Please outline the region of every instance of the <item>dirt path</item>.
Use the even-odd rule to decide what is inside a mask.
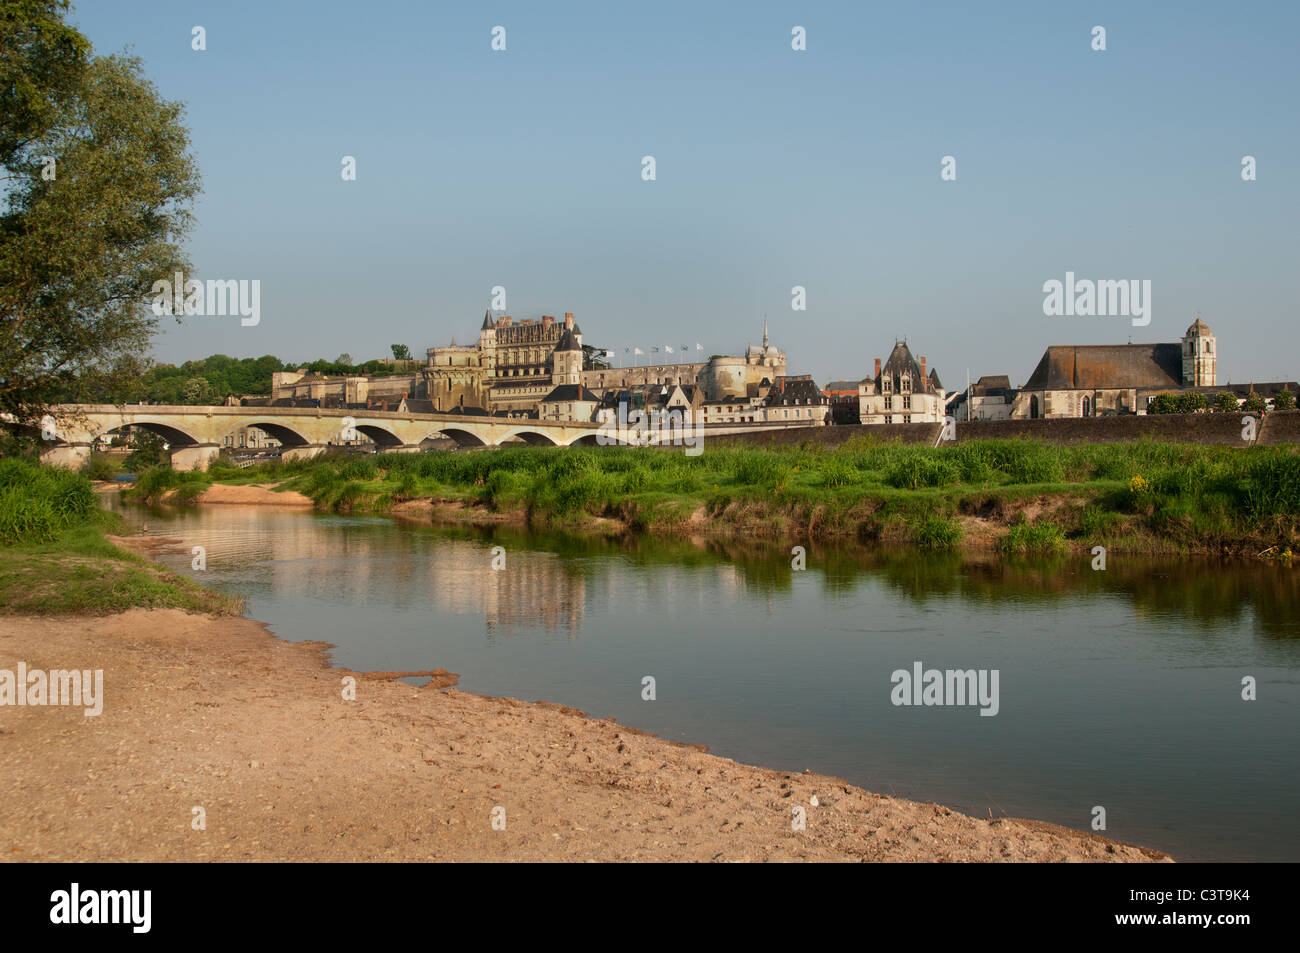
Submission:
[[[67,707],[0,707],[0,857],[9,860],[445,860],[952,860],[1135,861],[1168,859],[1157,853],[1037,822],[972,819],[937,806],[874,795],[827,776],[788,774],[747,766],[561,708],[380,680],[329,666],[323,645],[280,641],[255,622],[165,610],[136,610],[107,618],[0,617],[0,669],[103,668],[105,701],[98,718]],[[792,831],[793,806],[806,808],[807,830]],[[342,698],[343,679],[356,675],[356,701]],[[205,811],[206,830],[192,830],[195,806]],[[505,810],[505,830],[493,830],[492,810]]]

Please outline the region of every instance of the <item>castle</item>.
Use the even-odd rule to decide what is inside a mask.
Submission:
[[[509,314],[494,318],[490,310],[484,315],[475,344],[428,347],[425,363],[412,373],[378,377],[334,377],[290,371],[274,374],[271,402],[315,401],[324,406],[379,407],[427,412],[581,420],[594,419],[596,407],[621,395],[639,394],[642,400],[654,399],[680,387],[692,405],[722,404],[730,415],[743,403],[762,404],[773,390],[781,391],[786,374],[786,353],[772,344],[764,321],[762,345],[749,345],[741,356],[715,355],[705,362],[611,367],[582,343],[583,335],[572,313],[565,313],[562,322],[549,315],[515,322]]]

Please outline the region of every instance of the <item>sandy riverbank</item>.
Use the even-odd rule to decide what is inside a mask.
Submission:
[[[492,698],[371,677],[330,666],[325,645],[280,641],[255,622],[165,610],[136,610],[108,617],[5,617],[0,628],[0,668],[103,668],[106,700],[98,718],[67,708],[0,707],[0,857],[10,860],[457,860],[656,860],[1139,861],[1167,859],[1165,855],[1038,822],[970,818],[938,806],[875,795],[823,775],[795,775],[747,766],[554,705]],[[794,805],[807,809],[807,830],[790,830]],[[493,830],[491,812],[498,805],[506,810],[506,830]],[[343,678],[356,676],[356,701],[342,699]],[[205,809],[206,831],[191,829],[195,806]]]

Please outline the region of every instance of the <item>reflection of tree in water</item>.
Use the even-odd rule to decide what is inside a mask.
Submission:
[[[1192,621],[1200,631],[1253,621],[1261,633],[1272,639],[1300,639],[1300,570],[1273,564],[1192,559],[1112,556],[1105,571],[1091,570],[1091,555],[1003,559],[990,554],[930,553],[901,549],[870,549],[857,545],[806,544],[808,573],[819,581],[826,597],[841,597],[874,580],[919,604],[956,597],[967,603],[995,607],[1009,604],[1048,605],[1067,597],[1093,596],[1125,599],[1138,617],[1161,617]],[[731,566],[745,592],[762,596],[789,592],[794,584],[790,550],[793,545],[765,540],[707,539],[636,536],[606,537],[578,534],[531,532],[514,527],[438,530],[468,539],[489,540],[510,550],[548,551],[559,557],[555,571],[593,580],[616,566],[696,568]]]

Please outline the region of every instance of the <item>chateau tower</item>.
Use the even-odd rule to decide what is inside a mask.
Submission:
[[[496,326],[489,309],[486,313],[481,327],[478,343],[481,355],[481,365],[485,370],[485,375],[489,380],[495,375],[496,355]]]
[[[566,328],[557,344],[553,353],[553,366],[552,381],[555,386],[572,385],[582,385],[583,350],[572,330]]]
[[[1209,327],[1198,317],[1188,329],[1182,340],[1182,378],[1184,386],[1216,386],[1217,382],[1216,364],[1217,360],[1215,337]]]

